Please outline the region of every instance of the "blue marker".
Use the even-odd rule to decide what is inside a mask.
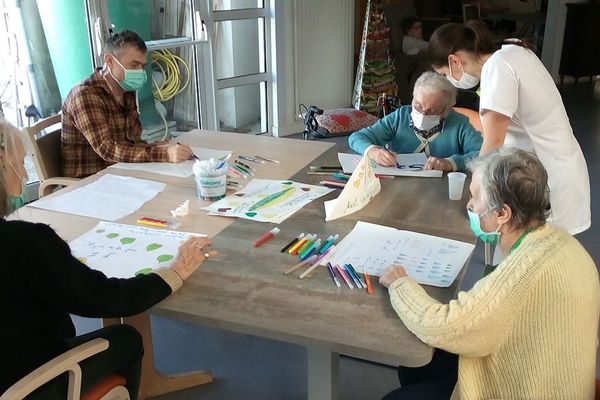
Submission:
[[[303,261],[311,255],[316,252],[316,251],[321,244],[321,239],[317,239],[314,243],[309,246],[304,252],[300,254],[300,260]]]
[[[356,286],[356,287],[360,289],[362,286],[350,267],[349,268],[349,264],[344,264],[344,268],[350,277],[354,282]]]
[[[366,290],[367,286],[364,280],[360,278],[360,277],[354,268],[351,264],[347,264],[353,273],[356,278],[363,287],[364,289],[365,287]]]
[[[319,249],[319,254],[321,254],[325,251],[339,238],[339,234],[335,234],[334,236],[330,236],[326,241],[324,245]]]

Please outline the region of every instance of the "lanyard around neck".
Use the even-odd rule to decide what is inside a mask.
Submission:
[[[535,226],[537,227],[532,227],[526,230],[517,240],[512,246],[510,250],[510,254],[511,253],[519,247],[519,246],[525,238],[531,231],[535,230],[540,226]]]

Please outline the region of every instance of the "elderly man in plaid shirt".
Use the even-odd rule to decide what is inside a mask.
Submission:
[[[104,67],[98,69],[87,79],[79,83],[72,89],[63,103],[62,112],[62,132],[63,172],[66,177],[87,177],[116,162],[181,162],[194,155],[188,146],[168,143],[148,144],[141,139],[142,130],[137,105],[136,92],[142,88],[147,79],[144,67],[147,61],[145,43],[137,33],[127,30],[111,35],[107,42],[104,57]]]

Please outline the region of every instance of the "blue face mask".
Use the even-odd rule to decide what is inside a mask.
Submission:
[[[146,83],[147,77],[146,71],[143,69],[126,69],[113,55],[113,59],[124,71],[124,79],[120,81],[115,77],[109,69],[111,75],[124,91],[139,91],[144,85]]]
[[[493,244],[497,244],[499,240],[500,234],[499,230],[501,226],[500,224],[495,232],[484,232],[480,225],[480,217],[484,215],[491,210],[491,209],[479,215],[471,210],[467,209],[471,229],[477,238],[481,240],[486,243]]]

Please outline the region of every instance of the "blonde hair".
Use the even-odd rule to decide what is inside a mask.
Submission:
[[[20,141],[20,131],[4,119],[5,118],[0,117],[0,218],[3,218],[11,212],[8,201],[9,197],[6,184],[6,173],[9,168],[11,168],[9,164],[9,158],[15,154],[17,141]]]

